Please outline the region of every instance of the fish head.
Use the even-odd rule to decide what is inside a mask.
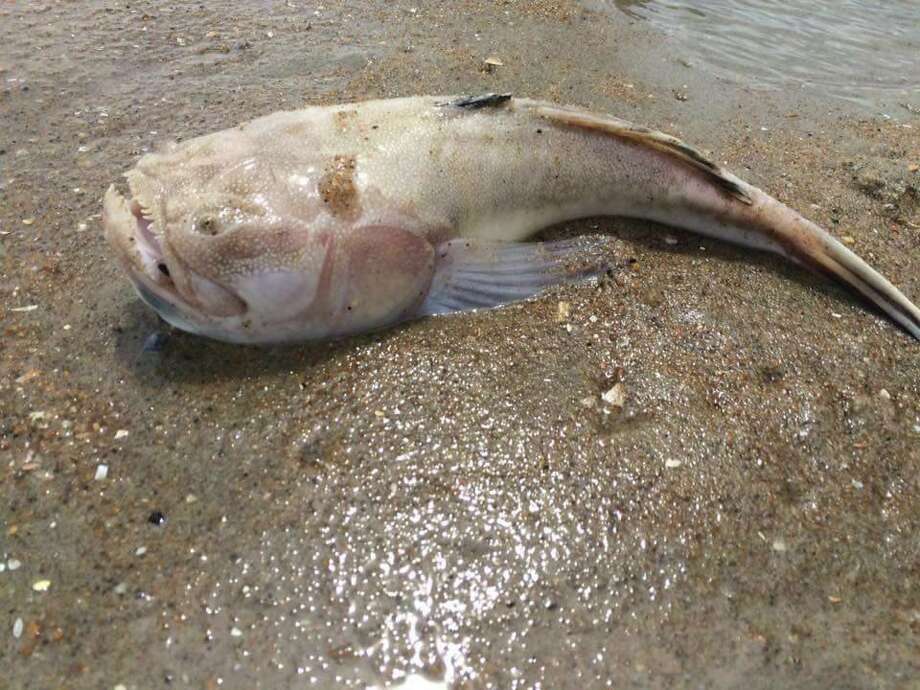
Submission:
[[[283,152],[266,153],[232,129],[144,156],[126,176],[129,190],[124,196],[112,186],[105,195],[103,219],[106,235],[142,300],[158,312],[163,319],[182,330],[230,342],[261,344],[313,340],[373,329],[395,321],[423,297],[430,277],[433,251],[426,240],[397,226],[363,224],[354,214],[329,211],[329,199],[323,199],[322,170],[308,161],[287,159]]]

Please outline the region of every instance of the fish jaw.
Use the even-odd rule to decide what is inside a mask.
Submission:
[[[181,330],[227,342],[245,344],[272,344],[308,341],[370,331],[401,321],[426,298],[434,268],[434,248],[422,234],[397,225],[374,225],[340,229],[336,232],[304,233],[301,255],[296,262],[283,263],[226,277],[219,283],[191,268],[185,260],[175,254],[166,235],[154,233],[139,201],[124,197],[112,187],[105,194],[103,218],[105,235],[140,298],[166,321]]]
[[[165,238],[154,231],[152,221],[137,198],[125,198],[113,186],[106,191],[103,208],[103,224],[106,237],[139,296],[165,320],[178,328],[195,333],[209,334],[217,330],[222,320],[225,328],[236,322],[241,322],[247,310],[245,302],[225,288],[188,270],[181,261],[170,255]]]
[[[118,193],[113,186],[106,193],[104,201],[103,222],[106,237],[139,297],[165,321],[180,330],[229,342],[242,344],[285,341],[287,333],[283,328],[264,334],[261,327],[266,320],[271,321],[277,306],[289,307],[297,293],[308,294],[303,277],[294,273],[268,272],[260,276],[251,277],[243,287],[250,298],[258,299],[269,293],[280,299],[263,298],[263,310],[257,322],[251,317],[249,303],[239,294],[189,269],[182,260],[172,255],[164,235],[154,233],[139,201],[135,198],[127,198]]]

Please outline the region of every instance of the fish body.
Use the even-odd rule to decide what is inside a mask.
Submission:
[[[245,343],[296,342],[365,332],[421,316],[495,306],[534,295],[549,286],[590,276],[602,268],[584,257],[578,242],[525,242],[535,232],[557,222],[590,216],[615,215],[653,220],[758,249],[773,251],[845,283],[880,308],[912,335],[920,340],[920,310],[888,281],[822,229],[768,195],[730,174],[678,139],[609,116],[505,95],[489,94],[478,98],[420,97],[372,101],[275,113],[227,130],[189,140],[146,155],[126,174],[131,193],[124,197],[111,187],[104,198],[104,223],[107,236],[142,299],[178,328],[227,341]]]

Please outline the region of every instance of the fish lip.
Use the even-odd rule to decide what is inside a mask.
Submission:
[[[129,182],[130,196],[121,195],[112,185],[106,193],[104,201],[103,223],[107,240],[114,249],[120,262],[135,285],[141,284],[162,299],[170,301],[183,301],[170,275],[170,269],[166,260],[160,239],[153,228],[154,222],[140,198],[134,192],[134,185]]]
[[[112,185],[105,194],[103,220],[106,237],[142,300],[171,323],[208,320],[214,316],[240,316],[248,311],[247,303],[227,288],[212,281],[198,277],[182,262],[168,251],[168,243],[162,231],[157,232],[157,218],[163,216],[153,210],[153,197],[145,194],[142,185],[143,175],[135,170],[127,175],[130,196],[121,195]],[[192,289],[187,285],[192,280],[209,283],[235,300],[236,306],[221,313],[211,314],[207,306],[193,294],[184,294]],[[195,330],[186,325],[185,330]]]

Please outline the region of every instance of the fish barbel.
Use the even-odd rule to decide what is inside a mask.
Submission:
[[[590,216],[615,215],[652,220],[757,249],[773,251],[849,286],[920,340],[920,310],[880,274],[824,230],[760,190],[739,179],[676,138],[604,115],[496,93],[474,98],[411,97],[278,112],[237,127],[178,143],[142,157],[126,175],[130,193],[124,197],[112,186],[104,197],[105,232],[141,298],[177,328],[239,344],[293,342],[362,333],[421,316],[496,306],[535,295],[547,287],[597,274],[603,268],[585,257],[578,241],[525,242],[537,231],[557,222]]]

